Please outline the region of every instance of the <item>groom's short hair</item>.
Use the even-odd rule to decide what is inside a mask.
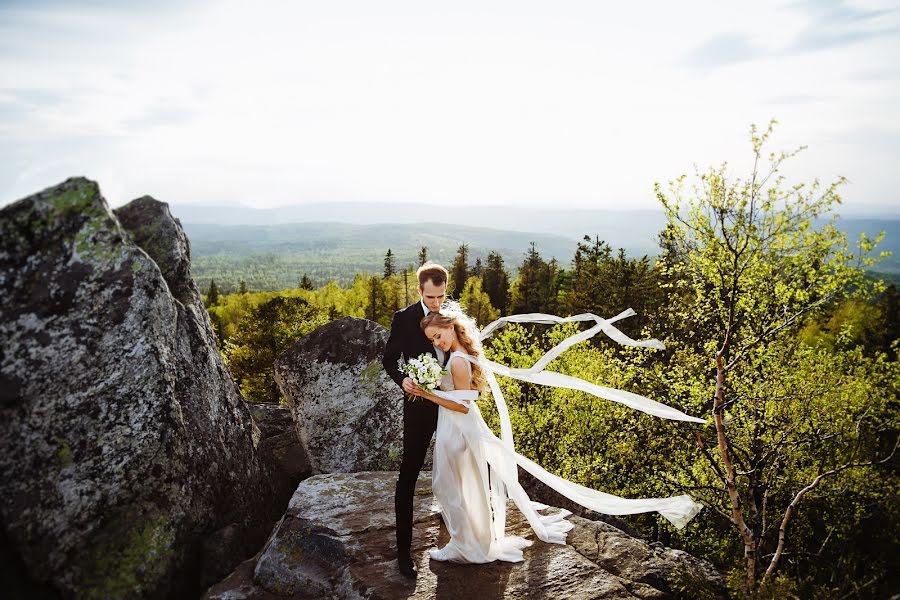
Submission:
[[[416,273],[420,288],[423,288],[425,282],[429,280],[436,286],[446,283],[449,277],[448,272],[442,265],[429,261],[419,267]]]

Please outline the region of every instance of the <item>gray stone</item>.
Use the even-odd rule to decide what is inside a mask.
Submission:
[[[261,545],[284,507],[277,502],[258,448],[261,434],[219,354],[207,315],[190,274],[190,246],[166,204],[145,196],[113,212],[93,181],[73,177],[63,183],[0,209],[0,424],[0,516],[5,534],[3,551],[22,562],[21,586],[46,585],[65,597],[181,597],[194,595],[232,570]],[[209,536],[225,545],[214,552]],[[215,555],[204,560],[204,547]]]
[[[402,458],[402,412],[403,392],[385,373],[381,361],[388,334],[386,328],[369,320],[348,317],[323,325],[298,341],[277,358],[274,370],[276,381],[291,407],[301,444],[309,459],[311,470],[313,474],[398,469]],[[423,468],[431,469],[433,439]]]
[[[293,432],[296,436],[296,432],[290,407],[285,405],[270,403],[248,403],[251,414],[261,432],[263,439],[279,436],[287,432]]]
[[[249,403],[250,411],[262,434],[262,438],[259,444],[260,455],[268,470],[268,479],[275,488],[279,506],[286,506],[298,484],[311,474],[308,456],[300,443],[293,420],[290,407],[276,404],[260,403]]]
[[[656,549],[612,526],[573,515],[567,518],[575,524],[565,545],[540,542],[512,502],[508,502],[507,531],[534,541],[525,551],[523,563],[496,562],[483,565],[463,565],[431,561],[427,551],[450,540],[430,488],[430,472],[423,472],[417,484],[412,552],[420,576],[414,582],[400,575],[396,563],[393,494],[396,471],[317,475],[300,483],[284,516],[256,560],[253,578],[249,576],[249,560],[227,579],[207,591],[206,600],[233,598],[313,597],[349,599],[432,598],[535,598],[570,599],[615,598],[649,600],[675,597],[669,581],[679,571],[706,584],[707,597],[726,597],[723,578],[706,562],[674,549]],[[552,507],[540,512],[556,512]]]

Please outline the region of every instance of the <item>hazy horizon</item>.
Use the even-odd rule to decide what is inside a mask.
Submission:
[[[463,202],[449,202],[444,204],[436,202],[391,201],[371,202],[335,199],[328,201],[306,201],[288,202],[282,205],[269,207],[265,206],[255,206],[239,200],[223,201],[205,201],[168,203],[173,207],[191,206],[196,207],[236,207],[258,211],[274,211],[289,207],[303,207],[339,205],[371,205],[418,206],[447,208],[451,207],[479,209],[500,209],[509,210],[511,206],[500,204],[467,204]],[[573,212],[588,211],[635,212],[665,212],[661,205],[631,207],[612,204],[612,205],[595,206],[585,205],[575,206],[557,205],[552,208],[538,205],[523,207],[527,212],[560,211],[564,210]],[[895,204],[869,205],[856,203],[849,206],[843,204],[837,205],[836,213],[858,216],[885,216],[891,218],[900,218],[900,202]],[[115,208],[128,204],[132,199],[111,206]]]

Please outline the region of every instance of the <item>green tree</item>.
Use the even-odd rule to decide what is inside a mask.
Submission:
[[[211,327],[216,338],[217,347],[221,353],[222,347],[223,338],[222,327],[221,319],[216,312],[210,312],[209,314]]]
[[[377,277],[373,276],[368,279],[369,285],[369,293],[370,293],[367,318],[372,321],[378,322],[381,315],[380,307],[383,294],[383,290],[380,282]]]
[[[898,359],[896,342],[900,339],[900,294],[897,290],[896,285],[892,283],[887,286],[880,296],[875,306],[877,313],[877,325],[872,333],[870,347],[886,352],[892,360]]]
[[[780,171],[783,162],[798,152],[768,154],[769,169],[760,171],[763,149],[775,122],[761,136],[751,127],[754,166],[748,179],[729,179],[725,166],[702,173],[691,195],[683,193],[684,176],[674,181],[667,195],[657,183],[657,195],[667,212],[669,240],[687,260],[667,275],[670,290],[691,299],[674,317],[707,334],[695,348],[681,348],[680,374],[693,384],[684,389],[696,407],[712,397],[713,439],[698,438],[702,448],[718,448],[717,456],[705,450],[706,468],[697,479],[703,490],[725,490],[724,494],[707,491],[706,504],[730,521],[743,549],[742,588],[748,595],[771,583],[787,545],[789,528],[799,506],[817,488],[853,469],[870,469],[892,457],[885,399],[857,394],[843,404],[832,393],[841,383],[815,367],[798,346],[797,335],[804,321],[837,299],[859,292],[864,286],[862,266],[871,265],[872,240],[862,236],[859,255],[847,251],[847,242],[834,225],[833,206],[841,201],[837,191],[843,178],[822,189],[819,183],[786,185]],[[714,364],[714,380],[689,375],[705,362]],[[804,464],[796,448],[818,448],[813,462]],[[812,219],[832,216],[828,224],[814,229]],[[793,375],[802,367],[811,380],[799,380]]]
[[[224,351],[225,361],[248,401],[278,403],[282,397],[273,375],[273,367],[276,358],[296,341],[316,327],[328,321],[324,313],[302,298],[277,296],[250,309],[237,326],[234,334],[225,344]]]
[[[479,327],[483,327],[500,317],[498,310],[492,306],[489,295],[482,290],[482,282],[480,278],[476,276],[472,276],[468,280],[460,298],[460,304],[468,315],[474,318]]]
[[[404,284],[402,275],[396,273],[381,281],[381,291],[379,298],[381,303],[379,307],[378,316],[378,322],[386,326],[390,326],[393,313],[397,311],[400,307],[400,291]]]
[[[366,274],[358,274],[354,279],[353,283],[344,296],[345,305],[343,311],[346,316],[365,317],[369,314],[372,292],[372,287],[370,279]]]
[[[453,297],[458,298],[464,289],[467,280],[470,274],[468,263],[468,257],[469,249],[467,244],[461,244],[449,270],[450,280],[447,287],[453,289],[448,293]]]
[[[395,257],[390,248],[389,248],[384,258],[383,278],[387,279],[396,273],[395,261]]]
[[[814,345],[823,345],[835,350],[842,350],[861,345],[870,357],[883,352],[893,359],[897,357],[893,345],[900,337],[900,323],[898,319],[898,294],[894,284],[890,284],[870,302],[857,299],[849,299],[837,305],[820,318],[810,321],[801,332],[802,339],[807,343]]]
[[[597,236],[593,240],[588,236],[584,236],[583,242],[579,243],[573,261],[573,268],[566,282],[566,306],[570,314],[589,312],[607,317],[611,317],[628,308],[633,308],[638,315],[621,324],[626,333],[637,335],[645,324],[660,299],[653,269],[647,256],[637,259],[628,259],[622,247],[614,257],[611,247]]]
[[[555,258],[548,262],[541,257],[533,241],[520,267],[518,276],[511,287],[510,294],[511,313],[530,313],[534,312],[555,313],[558,307],[559,281],[559,270]]]
[[[486,263],[482,275],[482,282],[484,291],[488,294],[492,305],[497,308],[501,315],[505,315],[508,307],[509,285],[509,274],[505,269],[503,259],[499,253],[493,251],[488,254]]]
[[[239,289],[238,293],[242,294],[246,294],[250,292],[249,291],[247,284],[245,280],[241,279],[239,283]]]
[[[211,279],[207,294],[207,302],[206,307],[214,306],[218,303],[219,299],[219,291],[214,280]]]
[[[313,290],[314,286],[312,281],[305,272],[299,282],[299,288],[305,290]]]
[[[428,258],[428,249],[426,246],[422,246],[418,253],[418,265],[420,266],[427,262]]]

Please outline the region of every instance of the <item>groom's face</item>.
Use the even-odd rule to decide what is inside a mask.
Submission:
[[[432,312],[438,312],[446,296],[446,282],[437,286],[430,280],[426,280],[424,284],[418,289],[425,305]]]

